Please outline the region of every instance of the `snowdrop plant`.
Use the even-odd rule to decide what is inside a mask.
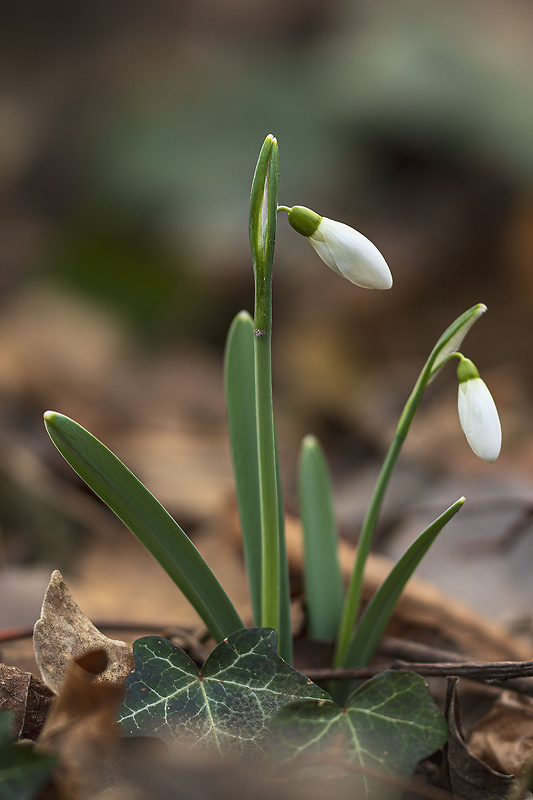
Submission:
[[[231,448],[254,625],[278,630],[280,655],[290,663],[292,656],[289,583],[284,532],[284,512],[272,399],[271,343],[272,339],[272,281],[278,212],[286,212],[291,226],[308,240],[323,261],[333,270],[361,288],[388,289],[393,279],[384,257],[368,239],[345,224],[325,218],[302,206],[278,206],[279,154],[276,138],[266,137],[255,169],[250,198],[249,233],[255,283],[254,316],[242,311],[234,319],[227,338],[224,371]],[[360,617],[359,613],[364,569],[388,483],[426,386],[451,358],[459,357],[459,416],[467,438],[475,452],[490,462],[499,454],[501,434],[495,405],[473,364],[457,352],[466,334],[486,309],[482,303],[467,310],[448,327],[435,344],[406,403],[376,483],[361,530],[353,572],[347,589],[343,585],[337,551],[337,534],[330,481],[323,451],[314,436],[305,437],[300,454],[299,491],[304,544],[306,597],[309,636],[316,639],[336,639],[334,662],[337,667],[363,666],[369,662],[407,580],[442,529],[461,507],[465,498],[459,498],[419,535],[393,568]],[[194,606],[217,643],[244,624],[223,588],[180,526],[117,457],[79,424],[55,412],[45,413],[45,424],[51,439],[73,468],[125,523],[158,560]]]

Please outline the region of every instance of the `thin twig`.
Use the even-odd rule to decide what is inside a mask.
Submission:
[[[161,631],[172,632],[172,635],[192,635],[199,629],[181,627],[171,624],[134,622],[122,621],[97,621],[93,623],[98,630],[113,630],[130,632],[149,631],[156,631],[159,635]],[[33,635],[33,626],[17,627],[0,629],[0,643],[5,643],[26,638],[31,638]]]
[[[409,640],[390,636],[383,636],[379,646],[379,654],[391,657],[413,662],[437,663],[442,662],[465,662],[465,656],[455,652]]]
[[[533,661],[519,662],[477,662],[471,661],[434,663],[405,661],[397,659],[390,664],[381,664],[376,666],[350,669],[312,669],[305,672],[312,681],[368,679],[387,670],[403,670],[412,671],[427,677],[461,677],[507,689],[512,689],[522,694],[533,696],[533,682],[527,679],[533,677]]]

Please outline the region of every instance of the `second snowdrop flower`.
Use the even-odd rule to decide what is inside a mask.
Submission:
[[[280,210],[288,211],[288,222],[299,233],[306,236],[318,255],[330,268],[356,285],[364,288],[385,289],[391,288],[393,282],[390,270],[382,254],[370,240],[346,224],[323,217],[303,206],[295,206],[291,208],[280,206]]]
[[[462,357],[456,372],[459,381],[458,396],[458,409],[461,425],[472,450],[485,461],[494,462],[500,453],[502,437],[501,427],[497,409],[491,394],[485,383],[480,377],[478,371],[473,362],[468,359]]]

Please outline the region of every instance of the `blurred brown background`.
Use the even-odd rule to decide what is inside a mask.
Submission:
[[[225,424],[221,364],[225,332],[238,309],[252,310],[253,289],[247,238],[248,194],[257,154],[267,132],[280,141],[282,204],[304,204],[358,228],[376,242],[391,266],[396,285],[387,293],[358,290],[331,273],[280,216],[275,273],[275,396],[288,508],[296,510],[294,473],[300,437],[311,430],[322,438],[332,465],[342,531],[354,539],[383,452],[421,364],[442,330],[469,305],[482,301],[490,307],[464,345],[499,403],[504,433],[503,455],[493,467],[483,464],[469,450],[457,421],[455,380],[451,366],[431,386],[409,440],[383,516],[379,549],[394,556],[433,517],[463,493],[469,502],[420,571],[492,616],[515,620],[531,614],[533,547],[527,523],[533,492],[532,356],[533,352],[533,6],[525,0],[355,1],[121,0],[76,2],[3,3],[0,61],[0,425],[1,624],[33,623],[51,568],[62,567],[85,611],[93,616],[171,621],[181,612],[175,593],[133,540],[90,495],[56,454],[42,427],[42,413],[49,407],[73,417],[107,443],[151,488],[199,545],[238,603],[247,605],[240,564],[224,562],[217,540],[233,498]],[[523,521],[524,533],[503,553],[501,539]]]

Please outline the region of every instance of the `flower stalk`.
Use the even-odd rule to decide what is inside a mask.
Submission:
[[[454,357],[466,334],[477,319],[487,308],[482,304],[477,304],[466,311],[450,325],[438,340],[419,375],[414,387],[405,405],[388,452],[382,466],[362,527],[358,544],[355,564],[345,601],[337,638],[334,663],[338,667],[351,665],[345,660],[356,621],[359,615],[364,569],[388,484],[404,442],[425,390],[430,380],[450,358]]]
[[[285,561],[281,543],[281,500],[277,461],[272,396],[271,343],[272,327],[272,277],[278,203],[279,167],[279,153],[276,139],[269,135],[264,142],[257,164],[251,191],[249,231],[255,282],[254,339],[255,389],[261,528],[261,626],[273,627],[280,632],[280,653],[290,661],[290,631],[286,630],[288,623],[288,609],[281,609],[280,595],[287,596],[287,592],[281,593],[282,582],[287,580],[283,567]]]

